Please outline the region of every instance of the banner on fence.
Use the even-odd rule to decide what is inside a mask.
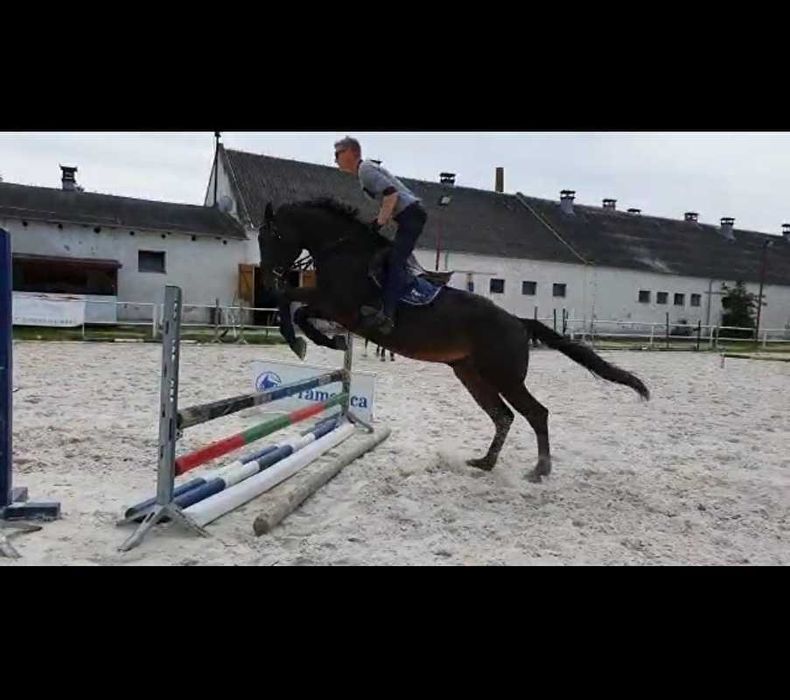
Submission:
[[[313,377],[330,370],[313,366],[271,361],[254,361],[252,366],[254,390],[259,391],[269,390],[284,384],[288,384]],[[366,422],[373,422],[374,393],[375,389],[375,375],[371,373],[352,372],[350,405],[353,412]],[[342,392],[342,384],[338,382],[300,393],[264,407],[272,411],[283,411],[292,410],[324,401]]]
[[[12,324],[20,326],[69,327],[79,327],[84,323],[85,317],[86,300],[80,297],[65,295],[56,295],[21,292],[14,292],[12,299]]]

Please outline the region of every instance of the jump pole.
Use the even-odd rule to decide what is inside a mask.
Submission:
[[[274,466],[242,481],[238,484],[198,503],[183,511],[200,526],[204,526],[253,499],[288,478],[313,461],[354,434],[357,429],[351,424],[347,422],[338,428]]]
[[[299,438],[295,438],[278,445],[272,445],[237,460],[224,467],[205,474],[201,477],[191,480],[173,491],[174,501],[182,510],[237,483],[250,475],[273,465],[336,428],[338,423],[337,417],[319,421],[306,431],[302,431]],[[156,497],[130,507],[125,514],[126,519],[136,518],[136,522],[141,521],[145,514],[156,502]]]
[[[12,310],[12,263],[10,233],[0,227],[0,527],[6,521],[33,520],[54,520],[60,517],[60,504],[56,502],[37,503],[27,501],[28,493],[26,488],[14,488],[13,483],[12,436],[12,413],[13,409],[12,386],[13,373]],[[0,532],[0,555],[17,558],[18,554],[5,537]]]

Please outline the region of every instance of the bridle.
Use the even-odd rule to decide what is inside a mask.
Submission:
[[[332,251],[348,241],[353,239],[349,236],[345,236],[331,243],[312,254],[308,252],[298,258],[288,267],[281,265],[272,268],[272,273],[281,283],[291,272],[301,272],[315,267],[315,262],[317,258],[322,257],[327,253]],[[283,239],[273,220],[264,222],[264,228],[273,238],[279,242],[283,242]]]

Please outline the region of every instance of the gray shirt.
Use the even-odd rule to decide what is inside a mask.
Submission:
[[[397,192],[398,198],[394,211],[396,217],[408,207],[421,200],[413,193],[397,178],[390,173],[384,168],[370,161],[362,161],[359,166],[358,175],[361,186],[366,195],[372,199],[380,201],[386,196]]]

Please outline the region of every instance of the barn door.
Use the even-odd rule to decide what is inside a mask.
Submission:
[[[315,270],[303,270],[301,277],[301,282],[300,286],[307,288],[314,288],[316,285],[316,274]]]
[[[238,298],[246,303],[250,307],[254,306],[255,294],[255,266],[241,263],[239,266]]]

